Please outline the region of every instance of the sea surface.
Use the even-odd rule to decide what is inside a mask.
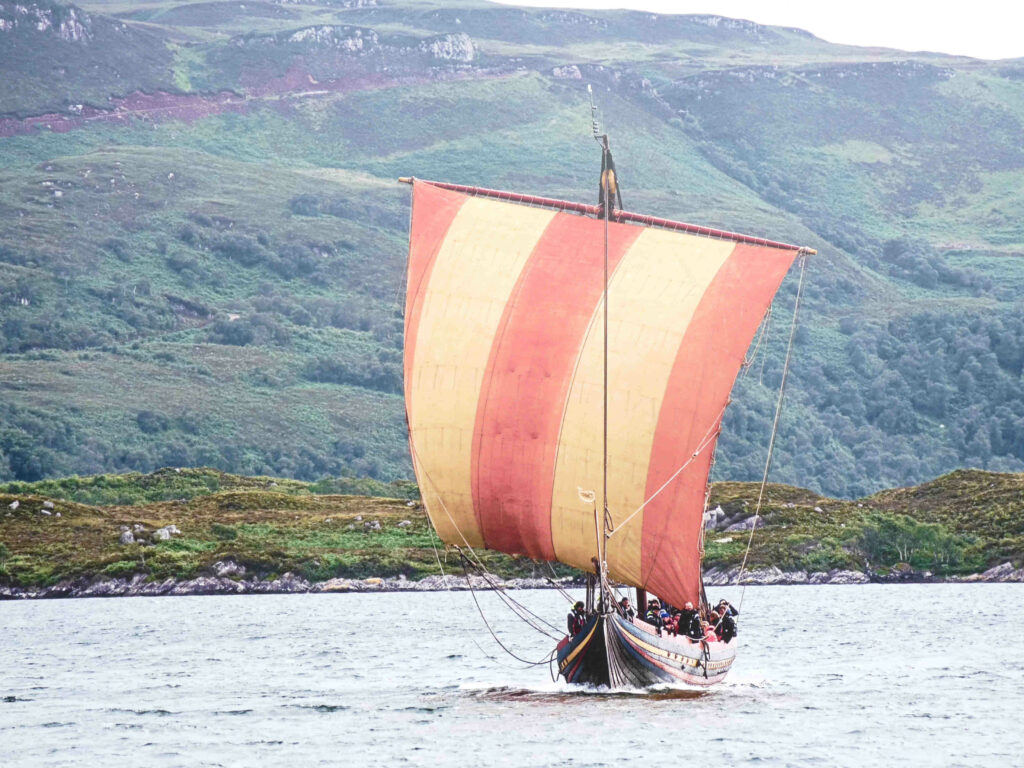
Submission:
[[[725,766],[1024,766],[1024,584],[758,587],[713,590],[710,597],[742,601],[739,657],[726,681],[706,692],[675,688],[629,693],[594,692],[551,681],[548,665],[527,666],[506,654],[487,631],[481,612],[507,649],[529,662],[545,659],[554,643],[521,622],[493,595],[480,595],[480,613],[468,592],[127,598],[0,602],[0,766],[459,766],[571,766],[676,765]],[[517,600],[561,630],[569,603],[556,591],[513,592]]]

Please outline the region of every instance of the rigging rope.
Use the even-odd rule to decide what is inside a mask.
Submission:
[[[626,518],[612,529],[608,535],[613,535],[629,522],[638,514],[656,497],[688,466],[700,455],[707,446],[711,442],[717,437],[721,422],[728,404],[727,403],[708,429],[695,451],[691,455],[660,487]]]
[[[529,666],[539,666],[550,663],[551,651],[546,655],[542,661],[535,662],[522,658],[509,649],[498,637],[487,620],[483,612],[476,595],[476,591],[472,585],[472,580],[469,573],[464,570],[471,594],[478,611],[488,631],[497,644],[509,655],[521,662]],[[464,558],[463,561],[464,569],[468,560]]]
[[[558,583],[555,579],[558,578],[553,566],[550,561],[546,561],[546,564],[551,572],[552,576],[551,578],[546,577],[546,580],[571,604],[575,602],[573,598],[567,590]]]
[[[801,300],[806,261],[806,254],[801,252],[799,277],[790,332],[777,401],[765,465],[750,532],[745,553],[734,584],[740,584],[748,559],[761,510],[771,464],[781,414],[784,395],[790,364],[797,323],[798,312]],[[741,611],[745,594],[745,584],[742,589],[739,608]]]
[[[435,556],[442,578],[442,582],[445,586],[447,591],[451,591],[451,587],[448,582],[448,578],[441,563],[437,546],[435,540],[435,532],[428,518],[428,528],[430,535],[431,542]]]

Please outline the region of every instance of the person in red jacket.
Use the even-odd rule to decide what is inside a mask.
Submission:
[[[715,628],[720,618],[716,611],[712,611],[709,615],[709,621],[704,623],[704,629],[705,639],[709,642],[718,642],[720,638],[716,632]]]
[[[573,610],[567,615],[567,621],[568,633],[570,637],[574,637],[581,632],[586,622],[585,604],[581,601],[577,601],[573,607]]]

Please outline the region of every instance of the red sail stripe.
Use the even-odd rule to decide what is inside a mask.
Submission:
[[[715,276],[701,300],[685,334],[675,360],[659,415],[648,470],[645,498],[650,498],[688,459],[708,433],[717,427],[742,361],[767,308],[797,253],[739,243]],[[707,477],[712,456],[713,442],[644,509],[641,551],[642,572],[647,589],[678,606],[689,600],[697,604],[700,588],[699,539]]]
[[[474,436],[472,486],[475,512],[487,547],[506,552],[518,552],[536,559],[555,560],[551,531],[551,504],[559,431],[578,353],[603,292],[603,221],[559,213],[551,222],[527,262],[505,310],[491,353],[478,406]],[[611,224],[609,228],[609,270],[613,270],[642,231],[640,227]]]
[[[464,195],[427,184],[417,183],[414,187],[409,258],[408,262],[404,341],[405,348],[404,362],[405,401],[408,409],[411,397],[413,361],[420,318],[432,268],[452,222],[464,203],[468,198]]]

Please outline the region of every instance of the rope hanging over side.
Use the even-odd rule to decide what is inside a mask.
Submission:
[[[765,465],[750,532],[745,553],[734,584],[739,584],[745,570],[761,511],[781,415],[785,389],[788,377],[800,303],[806,263],[806,253],[800,252],[800,272],[790,332],[776,406]],[[745,591],[745,586],[741,594],[739,609],[742,609],[743,598]]]
[[[529,666],[540,666],[549,664],[551,655],[554,651],[548,653],[542,660],[534,662],[519,656],[507,647],[498,637],[487,620],[477,598],[476,591],[472,585],[472,580],[467,568],[465,566],[471,563],[465,558],[463,559],[464,571],[473,600],[482,619],[488,631],[498,646],[514,659]]]

